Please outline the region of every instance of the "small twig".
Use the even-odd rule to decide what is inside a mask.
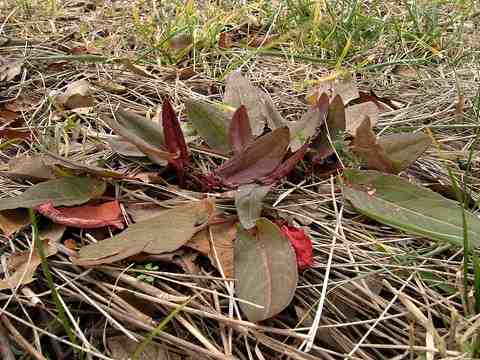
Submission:
[[[15,360],[15,357],[11,349],[10,345],[10,341],[9,341],[7,332],[5,328],[1,322],[0,323],[0,354],[2,359],[5,360]]]
[[[0,319],[0,326],[3,324],[8,330],[17,345],[22,348],[31,355],[33,359],[40,360],[46,360],[46,358],[33,347],[17,330],[10,321],[7,316],[1,314]]]

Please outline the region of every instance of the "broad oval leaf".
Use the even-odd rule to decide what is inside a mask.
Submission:
[[[47,202],[51,202],[53,206],[68,206],[79,205],[85,203],[91,199],[102,195],[106,189],[106,183],[92,178],[84,177],[65,177],[40,183],[31,187],[21,194],[14,197],[0,199],[0,210],[20,208],[32,208]]]
[[[256,220],[260,217],[263,206],[263,200],[272,187],[270,186],[264,186],[257,184],[247,184],[239,187],[235,193],[235,206],[240,222],[245,229],[250,229],[256,226]]]
[[[287,127],[283,127],[275,130],[259,138],[240,154],[231,158],[221,166],[215,170],[214,174],[220,178],[226,183],[231,185],[238,184],[245,184],[266,176],[273,172],[281,163],[288,149],[289,143],[289,131]]]
[[[228,75],[225,81],[225,92],[223,102],[235,108],[237,108],[244,104],[249,114],[249,119],[251,128],[254,135],[259,135],[263,133],[265,122],[265,118],[261,101],[262,99],[268,96],[259,89],[251,84],[249,80],[242,76],[241,72],[237,70]]]
[[[143,117],[121,109],[120,109],[114,113],[114,118],[106,120],[107,124],[118,134],[135,145],[138,149],[147,155],[152,161],[161,165],[164,165],[164,161],[167,161],[175,159],[177,155],[164,150],[164,137],[162,129],[159,125],[154,122]]]
[[[185,105],[188,118],[200,136],[205,140],[210,148],[221,151],[225,153],[229,151],[230,147],[228,141],[228,128],[233,111],[223,110],[217,106],[206,102],[191,99],[185,101]]]
[[[158,215],[130,226],[124,231],[110,238],[81,248],[79,252],[80,257],[71,259],[77,264],[85,266],[112,263],[143,252],[154,254],[175,251],[191,239],[194,234],[205,226],[213,215],[215,210],[214,200],[210,199],[197,201],[162,212]]]
[[[290,304],[296,289],[298,278],[296,256],[288,240],[281,232],[277,225],[264,218],[257,219],[255,235],[239,226],[235,243],[235,262],[236,294],[239,298],[260,306],[254,306],[243,302],[239,305],[249,321],[255,322],[265,320],[277,314]]]
[[[407,232],[423,236],[436,241],[447,241],[463,247],[463,233],[462,210],[458,203],[442,196],[426,188],[417,186],[398,176],[385,174],[375,171],[366,171],[347,169],[344,173],[344,183],[342,187],[343,195],[353,206],[358,212],[379,222]],[[480,246],[480,219],[470,213],[466,212],[468,239],[474,248]]]

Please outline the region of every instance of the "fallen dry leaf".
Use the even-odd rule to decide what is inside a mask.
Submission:
[[[376,136],[371,129],[371,125],[369,117],[365,117],[356,130],[355,136],[352,142],[352,151],[363,160],[365,161],[369,169],[373,169],[388,173],[394,173],[395,171],[394,166],[384,150],[377,142]]]
[[[358,128],[361,124],[365,117],[369,117],[370,121],[371,127],[374,127],[378,121],[379,115],[379,111],[377,105],[373,102],[369,101],[369,102],[362,103],[350,106],[345,109],[345,123],[346,131],[354,137]]]
[[[112,226],[122,230],[124,226],[119,202],[115,200],[98,205],[85,205],[74,207],[61,207],[55,208],[50,201],[35,207],[35,208],[39,213],[57,223],[71,227],[88,229],[108,226]]]
[[[91,82],[98,87],[106,91],[110,92],[114,94],[122,94],[126,92],[127,88],[124,86],[120,84],[110,80],[106,79],[101,79],[97,80]]]
[[[20,115],[20,114],[2,107],[0,109],[0,122],[3,124],[7,124],[12,122],[16,120]]]
[[[26,131],[10,129],[3,129],[1,130],[0,131],[0,138],[6,139],[9,140],[18,139],[27,141],[31,141],[32,139],[32,134],[30,131]]]
[[[107,338],[107,344],[112,356],[114,360],[130,360],[141,342],[136,342],[125,336],[121,335],[119,336],[111,337]],[[157,343],[153,341],[149,341],[146,345],[144,349],[135,360],[180,360],[184,358],[182,356],[173,352],[169,351],[167,346]]]
[[[89,107],[93,106],[94,102],[90,84],[87,80],[83,79],[74,82],[68,85],[64,93],[57,95],[55,98],[56,103],[62,107],[62,108],[71,110],[72,109]]]
[[[377,139],[371,128],[368,116],[357,129],[356,134],[352,142],[352,151],[363,160],[369,169],[382,171],[395,174],[400,172],[405,169],[418,159],[427,149],[430,145],[432,141],[431,137],[421,132],[413,133],[394,134],[381,137]]]
[[[33,182],[37,182],[54,179],[57,177],[55,171],[55,162],[54,160],[43,155],[31,155],[33,156],[24,155],[9,160],[8,165],[8,170],[0,172],[3,175],[16,178],[25,179]]]
[[[247,41],[247,45],[251,47],[256,47],[256,48],[267,45],[273,41],[278,38],[278,35],[269,35],[265,34],[261,35],[256,34],[249,37]]]
[[[26,209],[12,209],[0,211],[0,228],[6,236],[10,236],[20,230],[27,225],[30,224],[30,220],[28,212]]]
[[[234,250],[233,246],[237,231],[236,223],[227,222],[226,223],[214,224],[196,233],[191,240],[186,243],[185,246],[193,249],[208,257],[215,268],[223,270],[223,274],[228,278],[233,278],[234,274],[234,268],[233,264],[234,260]]]
[[[20,74],[22,70],[23,62],[22,60],[11,60],[0,57],[0,83],[4,82],[8,82],[12,80],[18,75]]]
[[[190,34],[184,33],[179,33],[172,37],[169,42],[169,47],[174,50],[177,51],[183,51],[189,48],[193,45],[193,38]]]
[[[41,263],[41,258],[34,249],[34,252],[28,251],[24,251],[12,254],[7,259],[7,269],[3,269],[3,271],[6,275],[5,279],[0,280],[0,290],[9,289],[13,289],[20,285],[30,284],[34,279],[34,275],[37,268]],[[57,248],[54,242],[43,239],[42,244],[46,258],[57,253]]]
[[[175,251],[189,241],[195,233],[205,227],[215,211],[215,202],[211,198],[199,201],[195,201],[185,205],[166,210],[158,215],[149,219],[132,225],[119,234],[105,240],[85,246],[80,249],[78,258],[72,258],[73,262],[79,265],[87,266],[110,263],[124,259],[142,252],[153,254],[158,254]]]
[[[53,242],[60,242],[60,241],[64,234],[66,230],[66,226],[52,222],[51,223],[50,221],[45,224],[42,223],[40,226],[38,235],[41,240],[49,240]]]
[[[323,93],[327,94],[330,100],[334,99],[338,94],[342,99],[343,103],[346,105],[351,101],[359,97],[359,92],[357,87],[355,83],[352,79],[330,79],[329,77],[324,81],[320,81],[319,85],[307,94],[306,98],[307,102],[311,105],[315,105],[317,101]]]

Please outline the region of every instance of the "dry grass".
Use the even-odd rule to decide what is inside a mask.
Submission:
[[[422,1],[409,11],[407,5],[360,4],[354,9],[349,1],[328,10],[344,14],[333,22],[322,2],[253,1],[242,5],[221,1],[182,2],[128,1],[47,1],[0,1],[0,56],[25,60],[24,73],[7,87],[0,84],[0,103],[24,97],[36,102],[21,113],[26,127],[36,129],[39,135],[33,143],[0,144],[2,161],[18,155],[39,152],[42,145],[80,162],[119,170],[131,176],[159,169],[146,162],[121,157],[110,150],[104,140],[112,133],[103,121],[118,104],[144,114],[154,114],[163,94],[170,94],[181,113],[185,98],[221,99],[223,78],[229,71],[240,67],[251,80],[267,91],[286,118],[296,119],[307,107],[304,101],[308,81],[317,79],[335,69],[355,72],[361,88],[402,103],[400,109],[382,114],[376,131],[383,132],[428,130],[436,143],[405,175],[413,181],[447,191],[452,190],[448,169],[461,179],[465,179],[465,164],[479,131],[479,84],[478,9],[469,1],[436,1],[438,20],[429,28],[430,4]],[[257,325],[241,319],[233,289],[233,281],[218,274],[204,260],[186,267],[150,260],[157,267],[154,271],[133,263],[84,270],[71,264],[65,252],[48,263],[76,339],[73,345],[54,319],[57,312],[44,278],[15,292],[0,294],[2,307],[0,340],[8,333],[20,358],[57,359],[69,348],[64,358],[82,357],[74,348],[81,348],[86,358],[110,359],[106,341],[117,334],[140,340],[156,327],[161,319],[191,296],[196,295],[171,322],[153,338],[174,358],[253,359],[466,359],[478,356],[480,316],[473,308],[475,291],[469,288],[469,298],[464,300],[463,257],[462,249],[398,232],[356,214],[337,192],[333,178],[322,178],[314,174],[295,183],[284,182],[271,193],[269,209],[306,227],[314,240],[315,266],[302,274],[293,304],[276,317]],[[64,115],[55,109],[48,95],[83,77],[91,81],[109,79],[128,88],[120,96],[99,87],[95,88],[96,105],[89,113]],[[124,205],[142,202],[177,202],[197,195],[172,186],[168,174],[159,184],[128,180],[118,182],[115,195]],[[226,25],[239,39],[256,32],[278,35],[277,40],[260,48],[239,47],[219,48],[217,37]],[[471,209],[477,213],[480,187],[480,158],[475,148],[467,185],[476,204]],[[12,237],[1,236],[2,250],[7,253],[31,248],[31,234],[28,230]],[[167,41],[180,30],[193,36],[195,46],[186,54],[173,54]],[[10,196],[30,185],[4,176],[0,177],[1,196]],[[113,59],[126,58],[146,68],[150,75],[144,76]],[[213,165],[209,154],[194,152],[195,163],[206,168]],[[84,243],[100,234],[72,231],[66,235]],[[423,36],[415,31],[412,10],[418,10],[419,27],[430,31]],[[95,48],[95,54],[71,54],[72,47]],[[195,73],[183,80],[179,70],[192,67]],[[154,278],[154,283],[137,280],[139,273]],[[219,199],[221,206],[231,210],[233,203]],[[458,100],[464,101],[463,114],[458,115]],[[347,23],[349,13],[356,21]],[[472,287],[473,271],[467,283]]]

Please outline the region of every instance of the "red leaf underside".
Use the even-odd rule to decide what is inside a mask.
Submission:
[[[281,228],[282,233],[287,237],[294,249],[296,254],[297,262],[299,270],[303,270],[313,265],[313,252],[311,239],[305,234],[303,230],[292,226],[283,225]]]
[[[107,226],[112,226],[120,229],[124,228],[120,207],[118,201],[115,200],[98,205],[85,205],[74,207],[61,207],[55,208],[51,202],[47,202],[40,205],[35,208],[39,213],[49,218],[56,223],[77,228],[97,228]]]

